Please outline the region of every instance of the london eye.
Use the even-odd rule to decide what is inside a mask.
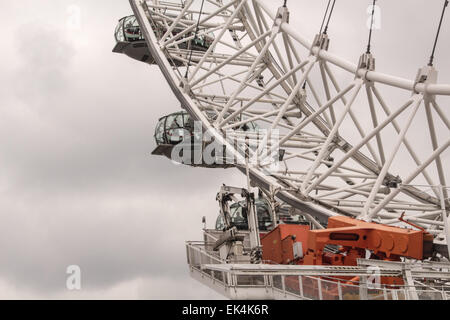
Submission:
[[[151,65],[149,72],[162,72],[182,108],[180,112],[160,118],[155,131],[156,148],[153,154],[172,158],[176,153],[183,164],[213,168],[237,168],[247,180],[247,188],[222,187],[217,197],[221,211],[214,230],[204,229],[204,242],[187,242],[189,269],[192,276],[227,297],[235,299],[384,299],[450,299],[449,228],[449,129],[448,110],[450,84],[440,83],[434,61],[440,30],[449,1],[444,1],[438,29],[431,58],[418,67],[416,76],[409,79],[376,71],[376,56],[372,51],[372,34],[376,1],[367,2],[372,6],[372,18],[367,43],[361,44],[360,60],[352,62],[333,53],[333,42],[351,40],[330,38],[327,31],[332,27],[333,12],[340,9],[334,0],[328,2],[320,30],[314,39],[308,39],[288,23],[299,13],[289,11],[289,1],[281,1],[278,11],[272,11],[265,0],[187,0],[183,1],[129,0],[135,15],[121,18],[115,31],[116,46],[113,51]],[[212,159],[208,159],[198,150],[213,149]],[[417,136],[425,142],[417,143]]]

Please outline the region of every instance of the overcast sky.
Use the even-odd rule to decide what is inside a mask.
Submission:
[[[218,210],[214,197],[222,183],[239,186],[245,186],[245,178],[233,170],[207,170],[176,166],[166,159],[149,156],[155,145],[153,138],[156,122],[161,116],[179,110],[179,105],[157,67],[150,67],[111,52],[115,44],[113,34],[118,19],[132,13],[127,0],[23,0],[0,2],[0,16],[3,28],[0,64],[0,298],[56,298],[207,299],[219,297],[190,278],[186,262],[184,241],[201,239],[201,217],[206,215],[209,226],[213,226]],[[373,51],[377,59],[377,70],[413,79],[418,68],[427,63],[443,0],[380,0],[382,29],[375,33]],[[368,0],[338,0],[329,32],[332,42],[330,50],[356,63],[365,46],[368,31],[366,27]],[[290,0],[291,22],[299,31],[311,39],[318,30],[327,0]],[[444,24],[435,65],[440,72],[440,82],[450,82],[449,18]],[[82,289],[79,293],[66,291],[66,267],[78,264],[82,270]],[[81,10],[79,30],[68,23],[75,7]],[[283,1],[265,0],[274,8]]]

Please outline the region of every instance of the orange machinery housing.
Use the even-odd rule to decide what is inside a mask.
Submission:
[[[322,265],[339,265],[356,266],[358,258],[365,258],[367,249],[372,251],[372,258],[385,260],[398,261],[401,257],[405,257],[420,260],[430,257],[432,253],[432,246],[433,236],[423,230],[414,230],[388,226],[376,223],[370,223],[343,216],[329,218],[327,229],[319,230],[310,230],[309,226],[282,224],[264,236],[261,240],[263,248],[263,260],[281,264]],[[340,253],[331,253],[324,251],[326,245],[335,245],[340,246]],[[303,254],[294,256],[294,252],[299,252],[299,246]]]
[[[296,260],[294,257],[294,250],[295,242],[302,246],[302,250],[304,253],[307,248],[307,243],[308,235],[310,231],[310,227],[305,225],[298,225],[282,224],[262,237],[261,241],[263,248],[263,260],[278,264],[291,264]]]

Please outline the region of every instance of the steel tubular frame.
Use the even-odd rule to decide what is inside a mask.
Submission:
[[[275,197],[324,222],[328,217],[340,214],[402,226],[398,218],[406,210],[405,220],[416,221],[439,238],[448,236],[447,224],[450,205],[446,185],[449,178],[447,165],[450,123],[447,116],[448,112],[439,106],[450,93],[450,85],[434,83],[431,76],[426,80],[409,80],[378,72],[362,64],[354,64],[331,53],[322,42],[312,44],[297,32],[289,23],[289,9],[281,7],[277,13],[272,12],[263,0],[206,0],[205,13],[199,18],[199,1],[187,0],[183,6],[173,2],[153,0],[130,0],[152,55],[183,107],[208,130],[216,141],[223,144],[241,163],[245,163],[245,150],[229,143],[224,132],[254,121],[269,131],[262,138],[262,145],[271,139],[272,130],[280,130],[279,144],[271,146],[271,151],[281,146],[286,152],[280,170],[270,173],[262,164],[251,164],[248,169],[252,182],[266,190],[279,190]],[[184,78],[179,70],[187,67],[189,50],[180,50],[179,46],[192,40],[197,21],[199,21],[199,35],[214,34],[214,40],[205,52],[194,52],[191,69]],[[393,88],[406,97],[401,107],[391,109],[383,98],[382,87]],[[432,150],[419,149],[411,143],[411,130],[424,127]],[[336,71],[352,75],[355,79],[349,83],[335,75]],[[448,217],[441,222],[436,220],[439,212]],[[178,67],[171,64],[170,60],[180,60]],[[444,187],[441,194],[437,188],[438,184]],[[182,27],[183,31],[176,33],[176,26]],[[245,173],[246,168],[238,164],[239,169]],[[158,28],[162,35],[159,39],[156,32]],[[257,149],[253,154],[260,154],[263,150]]]

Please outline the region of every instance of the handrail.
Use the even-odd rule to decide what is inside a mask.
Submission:
[[[193,271],[200,272],[202,276],[210,279],[215,283],[219,283],[223,286],[236,289],[252,289],[263,288],[272,290],[287,296],[302,299],[314,299],[312,297],[323,300],[329,299],[333,297],[344,300],[355,295],[359,297],[360,292],[365,292],[366,299],[373,300],[378,299],[387,300],[412,299],[415,295],[419,298],[430,298],[446,300],[450,299],[450,286],[441,286],[433,288],[417,288],[421,286],[397,285],[394,286],[390,285],[350,284],[348,280],[331,280],[319,275],[315,276],[309,275],[289,274],[288,269],[285,273],[271,274],[257,269],[257,266],[249,265],[245,265],[246,273],[240,273],[230,268],[213,268],[214,264],[207,265],[201,264],[199,269],[191,264]],[[206,250],[204,241],[190,241],[185,243],[188,249],[189,260],[190,262],[194,252],[201,254],[200,261],[205,257],[210,259],[218,264],[224,265],[227,262],[210,253]],[[340,269],[349,271],[356,268],[350,267],[346,268],[344,267]],[[276,287],[276,283],[281,283],[281,288]],[[220,280],[216,275],[221,274]],[[254,270],[247,268],[254,266]],[[290,279],[287,285],[287,279]],[[297,284],[299,288],[297,293]]]

